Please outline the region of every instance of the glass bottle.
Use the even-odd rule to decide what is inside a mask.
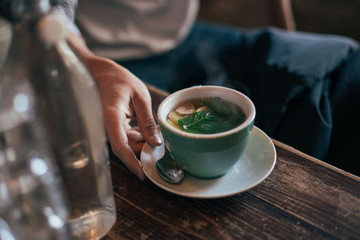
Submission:
[[[65,41],[66,32],[64,20],[48,13],[48,9],[43,7],[50,4],[48,0],[33,0],[29,2],[24,0],[25,8],[30,9],[27,13],[23,11],[21,21],[14,26],[13,43],[9,53],[9,59],[11,71],[4,74],[8,86],[3,91],[7,89],[21,89],[19,81],[24,80],[33,95],[28,98],[37,111],[25,121],[17,119],[19,114],[13,114],[14,121],[11,114],[1,114],[4,108],[0,106],[0,126],[5,125],[0,129],[0,133],[17,121],[21,127],[27,121],[31,126],[38,120],[39,124],[38,129],[44,133],[40,136],[54,157],[64,185],[66,198],[69,207],[70,218],[66,225],[70,230],[72,239],[98,239],[105,235],[112,227],[116,219],[116,214],[109,166],[109,162],[99,98],[95,82],[85,66]],[[14,104],[9,104],[7,112],[14,112]],[[19,138],[19,146],[23,145],[24,138]],[[4,99],[0,94],[1,106]],[[14,102],[14,95],[8,100]],[[37,143],[39,139],[35,139],[31,142]],[[8,146],[7,139],[3,145]]]
[[[68,239],[69,233],[66,223],[69,217],[64,190],[58,166],[51,148],[48,143],[46,131],[44,127],[44,120],[40,115],[40,110],[32,84],[30,80],[34,75],[25,47],[32,42],[31,38],[19,33],[26,31],[32,22],[25,21],[14,26],[14,33],[8,56],[0,75],[0,203],[1,231],[8,238],[36,240],[43,239]],[[29,15],[28,9],[24,9],[24,17]],[[40,12],[36,10],[31,12],[35,17]],[[25,38],[19,40],[20,35]]]

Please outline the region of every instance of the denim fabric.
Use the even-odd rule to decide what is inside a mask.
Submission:
[[[355,114],[360,112],[360,55],[358,43],[348,38],[332,35],[323,35],[297,32],[289,33],[278,29],[270,28],[247,30],[229,27],[208,25],[203,23],[197,23],[188,38],[177,48],[164,54],[145,59],[119,62],[144,81],[167,91],[171,92],[194,85],[220,85],[234,88],[248,95],[253,101],[257,110],[257,114],[255,124],[273,138],[290,145],[308,154],[342,168],[360,176],[360,162],[358,158],[360,154],[360,141],[356,139],[360,134],[360,117]]]

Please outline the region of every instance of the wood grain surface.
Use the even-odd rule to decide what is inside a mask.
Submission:
[[[114,227],[104,239],[359,239],[360,233],[360,179],[352,175],[315,160],[308,156],[275,141],[278,156],[276,165],[274,170],[268,178],[256,187],[246,192],[230,197],[218,199],[194,199],[178,196],[161,189],[148,180],[141,181],[128,171],[120,161],[112,156],[111,166],[117,210],[117,221]]]

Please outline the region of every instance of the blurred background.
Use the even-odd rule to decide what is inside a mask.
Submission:
[[[360,0],[292,0],[292,8],[297,30],[317,33],[332,34],[338,34],[350,37],[360,41]],[[201,0],[201,6],[198,19],[212,22],[229,24],[245,28],[251,28],[267,26],[269,23],[269,15],[267,9],[267,4],[271,0]],[[10,37],[10,29],[8,23],[4,20],[0,18],[0,67],[4,60]]]
[[[360,42],[360,0],[291,0],[293,13],[296,25],[296,30],[301,31],[329,34],[338,34],[351,37]],[[240,27],[249,28],[268,26],[269,20],[269,16],[266,2],[271,0],[201,0],[201,7],[199,15],[199,19],[208,21],[235,25]]]

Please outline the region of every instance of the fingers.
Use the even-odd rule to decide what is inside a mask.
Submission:
[[[128,130],[127,131],[128,143],[129,145],[136,155],[137,156],[139,156],[141,152],[143,146],[145,142],[145,141],[140,131],[139,127],[135,127]]]
[[[131,128],[128,130],[127,131],[127,135],[130,141],[130,139],[131,139],[137,142],[143,142],[144,140],[143,136],[142,135],[138,126],[134,126],[136,127]]]
[[[141,165],[134,152],[130,146],[129,143],[125,128],[127,123],[126,124],[126,119],[125,115],[120,112],[119,109],[113,108],[107,108],[104,113],[104,119],[105,125],[108,135],[111,146],[112,151],[129,169],[131,171],[139,177],[139,179],[143,180],[146,178],[142,170]]]
[[[125,165],[141,179],[146,179],[141,167],[141,165],[134,152],[140,152],[145,139],[150,145],[161,145],[162,139],[152,114],[151,105],[151,100],[150,95],[144,83],[126,69],[113,62],[100,58],[90,64],[97,80],[99,91],[101,96],[104,120],[107,133],[113,153],[123,161]],[[131,118],[136,118],[142,134],[130,130],[126,117]]]

